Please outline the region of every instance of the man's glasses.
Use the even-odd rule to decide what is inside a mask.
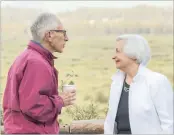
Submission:
[[[60,32],[64,34],[65,37],[66,35],[66,30],[49,30],[51,31]]]

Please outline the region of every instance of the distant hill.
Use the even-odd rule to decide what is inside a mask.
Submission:
[[[147,20],[151,21],[155,21],[155,22],[159,21],[163,22],[167,20],[165,19],[169,20],[166,22],[168,22],[172,21],[173,15],[173,9],[171,8],[163,8],[151,6],[144,5],[140,5],[132,8],[94,8],[80,8],[76,10],[73,12],[69,12],[59,13],[58,15],[62,17],[63,18],[75,20],[75,19],[82,20],[92,20],[90,19],[100,20],[104,18],[108,18],[109,20],[122,19],[130,21],[147,21]]]
[[[132,8],[91,8],[83,7],[71,12],[62,12],[56,13],[60,18],[68,30],[71,35],[89,35],[89,33],[96,34],[110,34],[131,33],[146,33],[144,34],[156,33],[160,34],[162,33],[169,34],[173,34],[173,8],[163,8],[151,6],[144,5],[140,5]],[[1,9],[2,28],[5,32],[13,30],[21,31],[25,31],[40,12],[45,12],[38,9],[22,8],[12,8],[8,7]]]

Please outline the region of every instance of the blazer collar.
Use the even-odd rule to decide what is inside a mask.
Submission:
[[[134,82],[140,79],[140,77],[144,75],[145,73],[145,71],[146,67],[141,64],[140,63],[137,74],[136,75],[133,79],[133,83]],[[125,72],[124,72],[120,70],[118,70],[111,78],[113,81],[123,79],[125,76]]]

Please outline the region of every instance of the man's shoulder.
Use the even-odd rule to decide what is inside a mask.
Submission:
[[[40,65],[40,67],[44,67],[42,68],[46,67],[47,63],[45,59],[37,52],[30,49],[25,49],[22,53],[18,55],[12,64],[12,67],[14,67],[18,69],[22,69],[26,67],[27,66],[33,66]]]
[[[36,51],[29,49],[25,49],[18,57],[19,59],[29,62],[35,62],[44,63],[45,59],[43,58],[41,54]]]

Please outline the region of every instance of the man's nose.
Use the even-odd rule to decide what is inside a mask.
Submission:
[[[65,41],[68,41],[69,39],[67,35],[65,35]]]

